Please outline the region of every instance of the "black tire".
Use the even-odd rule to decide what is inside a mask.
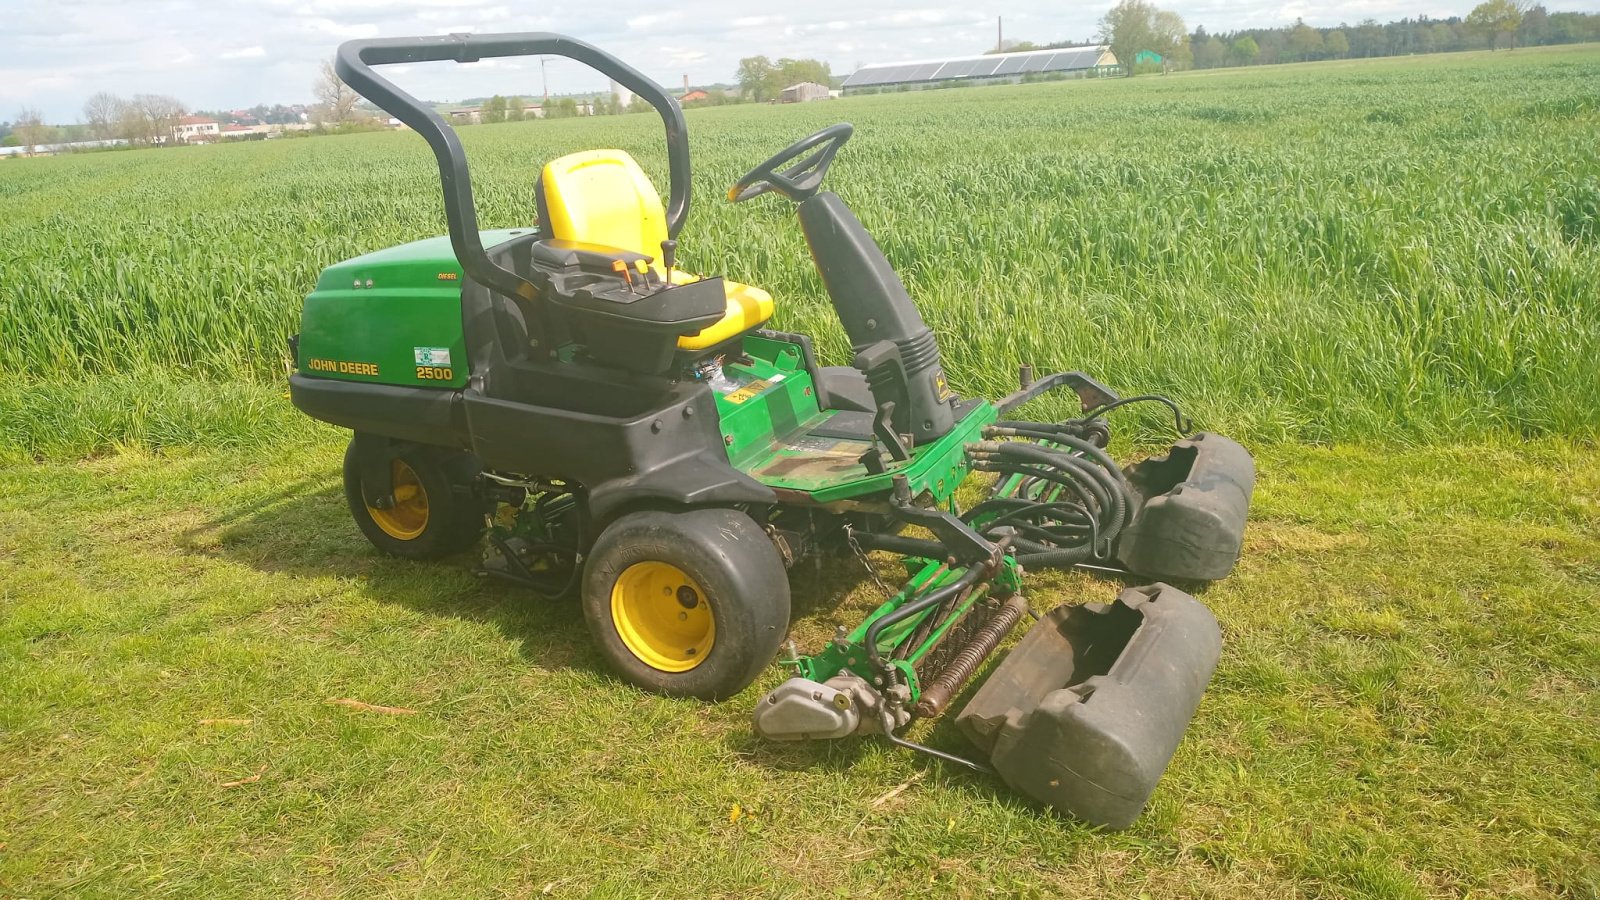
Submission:
[[[480,469],[476,458],[464,451],[418,446],[400,448],[394,455],[398,483],[402,467],[414,475],[424,508],[419,521],[414,512],[408,512],[410,529],[397,528],[395,517],[403,513],[400,503],[395,511],[377,511],[368,507],[361,491],[361,469],[356,442],[352,441],[345,455],[343,470],[345,496],[353,518],[363,535],[380,551],[395,556],[418,560],[440,559],[460,552],[475,543],[485,530],[484,503],[474,495],[473,480]],[[383,519],[391,525],[387,530],[379,519]],[[402,486],[397,483],[397,500]]]
[[[783,562],[769,537],[747,514],[727,509],[700,509],[676,512],[642,511],[624,516],[602,531],[586,561],[582,602],[586,622],[603,655],[614,670],[631,683],[654,693],[714,700],[730,697],[745,688],[772,662],[789,626],[790,590]],[[692,619],[682,626],[692,630],[700,600],[708,607],[712,624],[710,650],[698,656],[693,633],[671,646],[672,634],[666,634],[668,669],[653,664],[629,646],[649,641],[628,620],[631,615],[642,621],[660,615],[674,619],[665,628],[677,628],[677,618]],[[648,574],[664,565],[687,577],[666,576],[668,580],[648,582]],[[651,587],[633,591],[624,577],[636,583],[643,576]],[[658,598],[661,607],[650,606],[645,598]],[[629,629],[633,635],[625,640],[621,630]],[[680,671],[669,669],[686,664],[691,667]],[[686,582],[671,591],[673,581]]]

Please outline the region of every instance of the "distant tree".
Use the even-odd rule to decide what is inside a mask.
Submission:
[[[1554,42],[1567,43],[1600,40],[1600,14],[1567,12],[1549,13],[1549,39]]]
[[[1382,55],[1385,51],[1383,28],[1374,20],[1369,18],[1362,21],[1358,26],[1349,36],[1353,56],[1366,57]]]
[[[1544,43],[1549,27],[1549,13],[1542,4],[1534,4],[1523,11],[1516,39],[1524,46],[1534,46]]]
[[[776,72],[776,68],[767,57],[758,55],[740,60],[737,75],[741,93],[756,102],[762,102],[771,99]]]
[[[1106,44],[1122,66],[1126,75],[1133,76],[1135,58],[1141,51],[1154,49],[1157,40],[1155,35],[1157,8],[1147,0],[1120,0],[1100,19],[1098,37],[1102,43]]]
[[[318,101],[314,116],[318,122],[324,124],[341,125],[354,117],[356,105],[359,100],[359,95],[339,78],[332,61],[324,60],[321,66],[319,75],[314,84],[314,95]]]
[[[1327,34],[1323,40],[1324,48],[1329,56],[1335,58],[1341,58],[1348,55],[1350,51],[1350,45],[1343,31],[1335,29]]]
[[[506,102],[505,98],[499,95],[495,95],[483,103],[480,109],[480,121],[485,124],[492,124],[505,122],[507,113]]]
[[[123,106],[118,122],[119,133],[133,143],[156,144],[170,144],[174,142],[174,130],[186,112],[185,106],[175,98],[166,95],[152,94],[136,94]]]
[[[506,111],[506,121],[520,121],[524,120],[526,116],[524,100],[519,96],[514,95],[506,99],[507,106]]]
[[[774,95],[783,89],[796,84],[809,82],[831,87],[833,81],[830,68],[827,63],[813,59],[785,59],[777,60],[778,77],[775,86]]]
[[[1188,37],[1185,24],[1177,13],[1165,10],[1158,10],[1153,17],[1151,29],[1152,44],[1149,48],[1163,57],[1163,71],[1174,68],[1188,68],[1192,63],[1192,55],[1188,46]]]
[[[1231,47],[1231,53],[1234,59],[1241,65],[1250,65],[1260,56],[1260,48],[1256,40],[1247,35],[1236,40]]]
[[[1456,49],[1458,45],[1456,30],[1446,23],[1440,23],[1431,27],[1433,46],[1436,52],[1443,52]]]
[[[1208,36],[1202,42],[1192,43],[1195,65],[1199,68],[1213,68],[1225,65],[1228,57],[1228,45],[1217,36]]]
[[[1320,32],[1306,25],[1303,20],[1297,19],[1295,25],[1290,29],[1287,44],[1290,53],[1296,58],[1302,60],[1308,60],[1319,54],[1323,47],[1323,39]]]
[[[1504,45],[1514,46],[1516,35],[1522,16],[1520,11],[1513,0],[1486,0],[1473,9],[1465,19],[1467,27],[1480,35],[1487,37],[1491,49]]]
[[[1424,22],[1419,23],[1415,31],[1415,39],[1418,52],[1423,53],[1435,52],[1434,27]],[[1332,35],[1330,34],[1327,40],[1331,44]]]
[[[123,100],[107,92],[98,92],[90,97],[85,103],[82,112],[86,123],[95,139],[104,140],[122,136],[117,133],[125,104]]]
[[[12,125],[12,131],[18,140],[18,145],[25,148],[25,153],[30,156],[34,154],[37,146],[46,141],[48,129],[43,123],[41,114],[36,108],[24,106],[18,113]]]

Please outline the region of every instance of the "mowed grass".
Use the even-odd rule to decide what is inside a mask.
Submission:
[[[1600,155],[1600,45],[848,98],[827,103],[690,110],[696,197],[680,254],[686,265],[765,286],[778,298],[776,326],[818,334],[826,362],[847,362],[848,350],[788,205],[773,198],[733,207],[720,195],[740,173],[801,135],[841,119],[858,126],[828,180],[874,232],[940,336],[953,385],[969,393],[999,394],[1014,382],[1017,363],[1089,370],[1123,390],[1167,392],[1185,403],[1203,424],[1253,441],[1477,438],[1489,434],[1597,434],[1600,425]],[[23,404],[35,384],[66,382],[93,399],[105,390],[83,381],[106,377],[280,385],[302,299],[323,267],[342,258],[445,231],[434,161],[416,134],[389,133],[6,162],[0,169],[0,369],[8,374],[0,406]],[[573,150],[616,145],[635,154],[664,187],[664,153],[658,120],[644,115],[464,128],[485,227],[526,224],[533,215],[532,182],[544,160]],[[61,434],[30,417],[0,441],[13,456],[91,450],[130,439],[165,445],[163,433]]]
[[[1225,650],[1212,686],[1148,812],[1130,831],[1106,835],[1032,808],[997,784],[867,740],[799,746],[762,744],[747,726],[753,702],[784,675],[774,667],[756,688],[719,705],[650,697],[606,675],[573,603],[541,603],[517,587],[473,577],[470,558],[414,565],[377,556],[350,524],[337,481],[340,439],[330,431],[274,450],[177,452],[0,468],[0,896],[430,895],[435,896],[1059,896],[1594,897],[1600,889],[1600,467],[1589,448],[1556,441],[1407,450],[1366,447],[1267,450],[1244,559],[1236,575],[1202,594],[1224,624]],[[849,559],[821,570],[796,569],[797,632],[808,640],[858,616],[876,590]],[[1114,583],[1074,576],[1030,580],[1035,605],[1111,599]],[[947,750],[964,746],[950,724],[914,732]],[[328,703],[342,698],[414,711],[390,714]]]

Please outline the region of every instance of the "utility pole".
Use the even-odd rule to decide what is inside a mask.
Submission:
[[[1003,18],[997,15],[997,34],[996,53],[1004,52],[1003,39]]]
[[[541,71],[543,87],[543,100],[546,105],[549,99],[547,70],[546,65],[547,61],[547,57],[540,57]]]

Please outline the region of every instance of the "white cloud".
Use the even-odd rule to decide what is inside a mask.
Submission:
[[[1068,5],[1042,0],[1008,0],[1002,7],[956,5],[955,0],[893,0],[868,6],[856,0],[812,0],[791,12],[738,0],[681,0],[667,12],[658,0],[623,0],[600,7],[575,3],[526,6],[506,0],[250,0],[244,3],[191,0],[92,0],[24,4],[17,0],[0,0],[7,53],[0,60],[0,119],[25,104],[40,107],[52,121],[72,121],[86,97],[96,91],[168,93],[197,109],[235,108],[261,102],[308,102],[318,66],[346,39],[455,32],[548,31],[576,36],[612,52],[666,85],[732,81],[741,56],[821,58],[842,74],[860,63],[986,50],[993,39],[994,15],[1004,14],[1007,38],[1040,41],[1085,38],[1113,0]],[[1288,24],[1299,14],[1314,26],[1419,15],[1464,15],[1477,0],[1472,0],[1345,0],[1316,7],[1307,0],[1157,0],[1180,13],[1191,28],[1201,24],[1211,31]],[[422,64],[388,69],[416,96],[444,100],[499,93],[538,93],[546,70],[552,92],[603,89],[606,79],[573,62],[552,57],[546,66]],[[1551,12],[1593,7],[1593,0],[1542,0]]]
[[[302,30],[314,33],[330,35],[342,39],[350,39],[371,38],[379,35],[381,29],[374,23],[348,23],[325,17],[314,17],[301,20],[299,24]]]

